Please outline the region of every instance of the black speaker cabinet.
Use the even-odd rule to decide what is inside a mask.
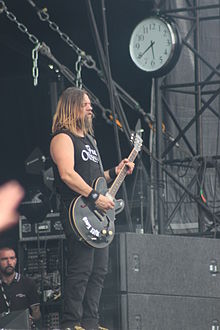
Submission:
[[[101,319],[101,324],[105,325],[110,330],[220,330],[220,299],[212,298],[191,297],[181,296],[160,295],[142,294],[130,294],[110,295],[102,296],[100,305]]]
[[[15,311],[0,318],[0,329],[11,329],[22,330],[31,329],[29,319],[29,310],[27,309],[25,310]]]
[[[163,296],[142,294],[144,295],[136,294],[128,294],[120,296],[121,304],[121,319],[119,328],[113,329],[114,330],[192,330],[215,330],[219,329],[220,323],[219,324],[220,299],[176,296]]]
[[[116,235],[114,240],[110,247],[110,262],[109,273],[106,278],[105,285],[105,290],[118,293],[131,293],[167,295],[201,297],[220,298],[220,239],[204,238],[146,234],[126,233],[121,233]]]

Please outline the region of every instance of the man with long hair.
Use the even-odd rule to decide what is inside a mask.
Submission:
[[[107,171],[103,171],[97,148],[91,137],[93,134],[92,120],[94,116],[89,96],[86,91],[73,87],[69,87],[62,94],[58,102],[57,108],[53,120],[52,131],[53,135],[51,140],[50,151],[53,163],[56,187],[61,197],[60,214],[67,240],[68,250],[68,267],[65,281],[64,298],[64,310],[62,322],[62,329],[91,330],[106,329],[99,326],[99,317],[98,310],[104,279],[108,269],[108,247],[98,248],[98,249],[88,246],[79,240],[72,229],[68,219],[69,213],[69,206],[74,197],[82,195],[98,209],[104,212],[114,208],[114,201],[108,195],[104,195],[94,190],[92,186],[93,182],[99,177],[104,177],[107,183],[114,179],[125,165],[127,169],[127,174],[131,174],[135,165],[127,159],[122,160],[119,165]]]

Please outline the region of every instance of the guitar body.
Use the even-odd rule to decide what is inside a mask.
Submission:
[[[88,245],[95,248],[103,248],[109,245],[112,241],[114,237],[115,233],[115,227],[114,223],[115,219],[115,215],[123,210],[124,206],[124,202],[121,200],[115,200],[115,208],[107,211],[106,213],[103,213],[99,210],[93,205],[89,203],[85,197],[80,196],[72,200],[69,209],[69,220],[72,228],[78,239],[82,241]],[[102,176],[95,181],[93,188],[100,193],[104,195],[108,192],[106,181]]]

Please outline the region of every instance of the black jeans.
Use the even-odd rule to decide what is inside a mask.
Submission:
[[[68,261],[67,274],[65,279],[64,298],[64,310],[62,322],[62,328],[69,326],[73,327],[74,325],[81,324],[86,329],[97,329],[98,325],[99,315],[98,311],[99,307],[99,302],[102,291],[105,276],[108,270],[108,247],[101,249],[97,249],[87,246],[83,243],[78,241],[73,235],[67,236],[68,254]]]

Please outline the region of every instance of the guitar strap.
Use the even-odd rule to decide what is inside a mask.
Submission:
[[[4,313],[6,314],[5,315],[10,313],[11,312],[10,307],[10,301],[7,296],[3,286],[2,281],[0,281],[0,287],[2,294],[3,297],[7,308],[7,312],[5,312],[1,313],[4,315]]]
[[[90,142],[96,151],[98,156],[100,168],[103,175],[104,177],[104,171],[103,166],[99,152],[97,146],[95,139],[90,135],[88,134],[87,136]]]
[[[7,308],[7,312],[5,312],[1,313],[1,317],[2,316],[9,314],[11,311],[11,304],[10,300],[7,295],[4,288],[2,280],[0,278],[0,289],[4,300]],[[20,274],[16,272],[15,275],[15,276],[13,280],[14,281],[18,282],[20,279]]]

